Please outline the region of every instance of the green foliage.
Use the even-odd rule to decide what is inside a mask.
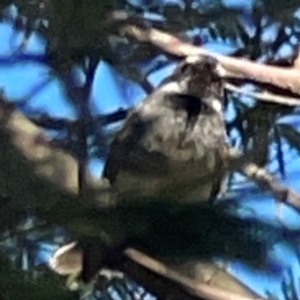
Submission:
[[[11,265],[11,263],[2,253],[0,256],[0,295],[1,299],[20,300],[30,299],[35,300],[45,299],[46,300],[51,300],[55,299],[60,300],[73,300],[77,299],[76,294],[73,294],[63,289],[61,282],[58,277],[48,272],[44,272],[39,274],[37,273],[33,277],[32,271],[27,274],[19,270],[14,269]]]
[[[113,1],[95,1],[91,0],[85,1],[62,1],[56,0],[51,2],[50,22],[49,33],[50,33],[49,46],[50,51],[55,51],[55,53],[65,53],[72,56],[91,54],[95,54],[100,57],[106,56],[109,35],[111,30],[110,25],[104,24],[113,8]]]

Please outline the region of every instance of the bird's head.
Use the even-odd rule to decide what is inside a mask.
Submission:
[[[221,78],[222,74],[222,69],[216,58],[208,56],[189,56],[177,66],[170,78],[170,80],[177,82],[183,94],[200,99],[208,106],[219,113],[222,113],[223,107],[223,91]]]

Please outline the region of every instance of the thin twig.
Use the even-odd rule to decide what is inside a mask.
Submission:
[[[238,170],[247,177],[257,183],[262,187],[272,192],[276,200],[286,203],[296,208],[300,209],[300,195],[292,189],[282,183],[276,178],[271,174],[264,169],[260,167],[255,164],[248,161],[247,157],[234,148],[228,148],[226,155],[231,169],[232,168]]]
[[[234,85],[229,83],[225,83],[225,87],[227,90],[255,98],[255,99],[267,102],[271,102],[290,106],[299,106],[300,104],[300,96],[299,99],[291,97],[281,96],[265,92],[256,92],[246,91]]]

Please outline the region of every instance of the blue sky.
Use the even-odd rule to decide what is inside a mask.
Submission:
[[[12,57],[20,42],[21,34],[15,35],[9,24],[0,23],[0,88],[4,88],[7,97],[15,101],[28,97],[37,86],[42,84],[49,79],[49,69],[42,64],[30,62],[22,62],[6,63],[8,57]],[[135,85],[128,87],[128,81],[119,79],[108,64],[100,63],[98,67],[93,87],[92,98],[93,103],[92,108],[96,112],[107,113],[112,112],[121,107],[125,108],[134,104],[143,99],[145,95],[142,89]],[[75,113],[65,100],[59,81],[53,78],[30,99],[30,106],[34,109],[44,110],[54,116],[61,117],[74,118]],[[263,193],[256,190],[243,188],[235,192],[242,198],[243,206],[241,213],[245,215],[253,214],[247,207],[253,208],[256,216],[267,222],[278,224],[276,213],[277,206],[268,193]],[[238,273],[238,277],[243,279],[262,293],[267,289],[279,295],[279,289],[278,278],[262,272],[247,271],[241,264],[234,264],[230,267],[233,273]],[[299,176],[299,154],[285,146],[285,160],[287,167],[287,182],[292,186],[300,191]],[[293,267],[294,274],[299,274],[299,264],[293,250],[287,248],[284,243],[274,246],[273,252],[281,257],[289,257],[288,261]],[[289,226],[300,228],[300,216],[291,208],[284,206],[283,211],[284,219]],[[32,35],[26,52],[36,54],[43,53],[45,47],[42,40],[37,35]],[[171,72],[173,66],[169,66],[149,78],[152,83],[156,85]],[[213,42],[206,45],[210,49],[224,53],[231,50],[233,45]],[[90,168],[94,174],[100,175],[102,166],[101,161],[93,161]],[[296,119],[290,117],[280,121],[286,123],[295,123]],[[276,162],[269,167],[275,170],[277,167]],[[269,37],[272,38],[272,32],[268,32]],[[290,49],[284,49],[284,55]],[[125,86],[125,90],[119,87]]]

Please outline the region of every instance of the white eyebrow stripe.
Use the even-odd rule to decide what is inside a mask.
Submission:
[[[191,64],[201,61],[203,59],[198,55],[191,55],[187,57],[185,61],[186,63]]]
[[[161,92],[169,93],[172,92],[180,93],[182,90],[182,89],[178,83],[176,82],[172,82],[168,83],[162,86],[160,89]]]

